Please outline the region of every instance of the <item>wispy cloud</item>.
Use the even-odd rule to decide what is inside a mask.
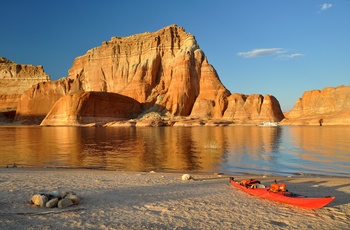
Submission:
[[[239,52],[238,55],[243,57],[246,58],[255,58],[259,57],[268,56],[278,55],[286,52],[287,51],[281,48],[263,48],[261,49],[255,49],[250,51],[244,52]]]
[[[293,54],[279,55],[279,58],[283,60],[295,58],[306,56],[304,54],[296,53]]]
[[[333,6],[333,5],[329,3],[325,3],[321,5],[321,9],[319,10],[323,11],[327,10]]]
[[[279,59],[285,60],[304,56],[304,54],[298,53],[296,53],[288,54],[286,49],[280,48],[264,48],[260,49],[256,49],[249,51],[243,52],[239,52],[238,55],[239,56],[246,58],[257,58],[267,56],[275,56]]]

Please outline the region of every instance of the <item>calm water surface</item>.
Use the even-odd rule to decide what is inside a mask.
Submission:
[[[307,126],[287,127],[231,126],[225,127],[115,127],[101,128],[95,127],[0,127],[0,166],[11,165],[15,163],[20,166],[31,167],[58,167],[81,168],[96,168],[112,170],[122,170],[180,172],[186,171],[209,172],[279,175],[308,174],[316,174],[338,176],[349,176],[350,170],[350,127],[336,126],[311,127]]]

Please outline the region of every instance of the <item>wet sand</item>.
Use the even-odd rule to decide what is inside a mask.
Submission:
[[[100,170],[39,168],[0,168],[0,229],[350,229],[350,177],[343,178],[335,177],[307,177],[303,176],[287,177],[272,177],[255,176],[254,178],[268,185],[276,179],[280,182],[286,183],[289,191],[309,196],[336,196],[335,200],[323,208],[315,210],[307,210],[254,197],[232,187],[229,183],[229,177],[233,176],[237,179],[248,179],[252,177],[233,175],[191,174],[194,179],[186,181],[181,180],[183,173],[137,172],[107,171]],[[81,204],[62,209],[51,209],[36,207],[30,204],[29,200],[32,193],[49,191],[60,190],[74,191],[81,199]]]

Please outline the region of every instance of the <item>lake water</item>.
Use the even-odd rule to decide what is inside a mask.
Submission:
[[[19,167],[55,167],[78,168],[95,168],[111,170],[181,172],[220,172],[232,174],[294,175],[305,174],[314,174],[338,176],[349,176],[350,170],[350,126],[322,126],[270,127],[248,126],[220,126],[218,127],[77,127],[0,127],[0,166],[12,165],[16,163]]]

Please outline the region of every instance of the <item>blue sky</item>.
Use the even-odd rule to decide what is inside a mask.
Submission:
[[[21,64],[43,65],[46,72],[55,80],[66,76],[75,58],[86,53],[91,48],[100,46],[103,41],[108,41],[113,36],[127,36],[148,31],[153,32],[171,24],[177,24],[196,37],[198,44],[218,73],[223,84],[233,93],[272,95],[278,99],[284,112],[292,109],[296,101],[305,91],[350,84],[350,0],[325,1],[311,0],[270,0],[240,0],[212,1],[206,0],[150,1],[132,0],[128,1],[106,0],[99,1],[85,0],[66,1],[19,0],[17,1],[2,1],[0,11],[1,28],[0,45],[0,56]]]

